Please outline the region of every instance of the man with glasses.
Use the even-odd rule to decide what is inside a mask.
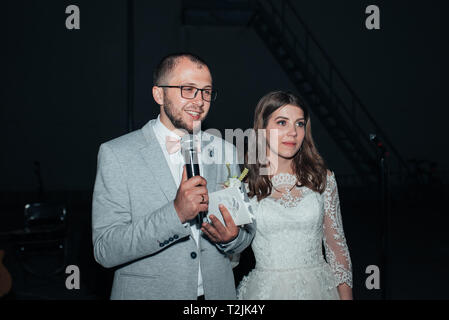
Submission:
[[[116,267],[111,299],[214,299],[224,300],[236,298],[234,279],[229,255],[241,253],[250,243],[256,228],[252,223],[242,227],[236,227],[226,208],[220,209],[225,225],[212,215],[212,224],[195,222],[199,213],[208,211],[208,194],[221,188],[220,184],[227,179],[228,172],[224,161],[206,164],[207,152],[202,152],[207,142],[218,148],[224,146],[224,155],[232,154],[232,175],[240,174],[235,147],[229,143],[200,131],[200,124],[206,118],[211,102],[216,99],[217,93],[213,88],[212,78],[209,67],[200,57],[188,53],[171,54],[162,59],[154,72],[152,93],[155,101],[160,107],[159,117],[148,122],[143,128],[101,145],[98,157],[98,168],[94,191],[92,224],[95,260],[105,267]],[[180,149],[180,138],[188,133],[201,140],[199,162],[201,175],[188,179]]]

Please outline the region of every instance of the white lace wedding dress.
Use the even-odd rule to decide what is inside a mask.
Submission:
[[[334,173],[328,174],[325,192],[320,194],[305,187],[295,187],[296,177],[286,173],[281,173],[273,177],[272,182],[274,188],[271,196],[257,202],[256,197],[250,200],[256,220],[256,234],[251,246],[256,260],[256,266],[249,274],[242,279],[237,289],[237,298],[245,300],[303,300],[339,299],[337,286],[342,283],[346,283],[352,288],[352,269],[350,256],[343,230],[337,186]],[[325,251],[325,259],[323,253],[323,243]]]

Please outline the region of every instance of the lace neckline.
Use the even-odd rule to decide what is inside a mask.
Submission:
[[[297,186],[297,176],[289,173],[279,173],[271,178],[271,182],[274,190],[270,197],[277,203],[287,208],[296,207],[304,196],[304,188]]]
[[[271,178],[271,180],[272,186],[276,188],[280,187],[281,186],[289,186],[293,185],[297,183],[297,179],[296,176],[289,173],[280,173],[275,175]]]

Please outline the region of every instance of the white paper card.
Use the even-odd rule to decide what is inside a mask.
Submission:
[[[223,204],[228,210],[236,225],[238,226],[250,223],[252,222],[250,209],[248,209],[249,203],[244,202],[243,195],[238,187],[229,187],[209,194],[209,208],[207,216],[208,222],[210,222],[209,214],[213,214],[225,225],[222,215],[219,209],[219,204]]]

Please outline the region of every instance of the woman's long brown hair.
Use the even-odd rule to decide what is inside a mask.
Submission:
[[[286,105],[291,105],[299,107],[304,113],[305,125],[305,135],[302,145],[300,149],[293,158],[292,165],[292,170],[296,174],[298,186],[305,186],[317,192],[322,193],[325,189],[327,173],[327,168],[323,159],[315,146],[312,136],[310,117],[309,111],[304,101],[299,97],[289,92],[275,91],[267,94],[261,98],[256,107],[254,117],[254,124],[253,128],[255,133],[257,144],[257,148],[261,148],[266,142],[265,138],[259,138],[258,130],[266,128],[269,120],[273,112]],[[265,167],[257,157],[255,164],[248,164],[248,153],[245,158],[249,172],[247,176],[247,180],[249,189],[249,197],[257,196],[258,201],[270,195],[272,190],[271,177],[267,175],[260,175],[260,168]]]

